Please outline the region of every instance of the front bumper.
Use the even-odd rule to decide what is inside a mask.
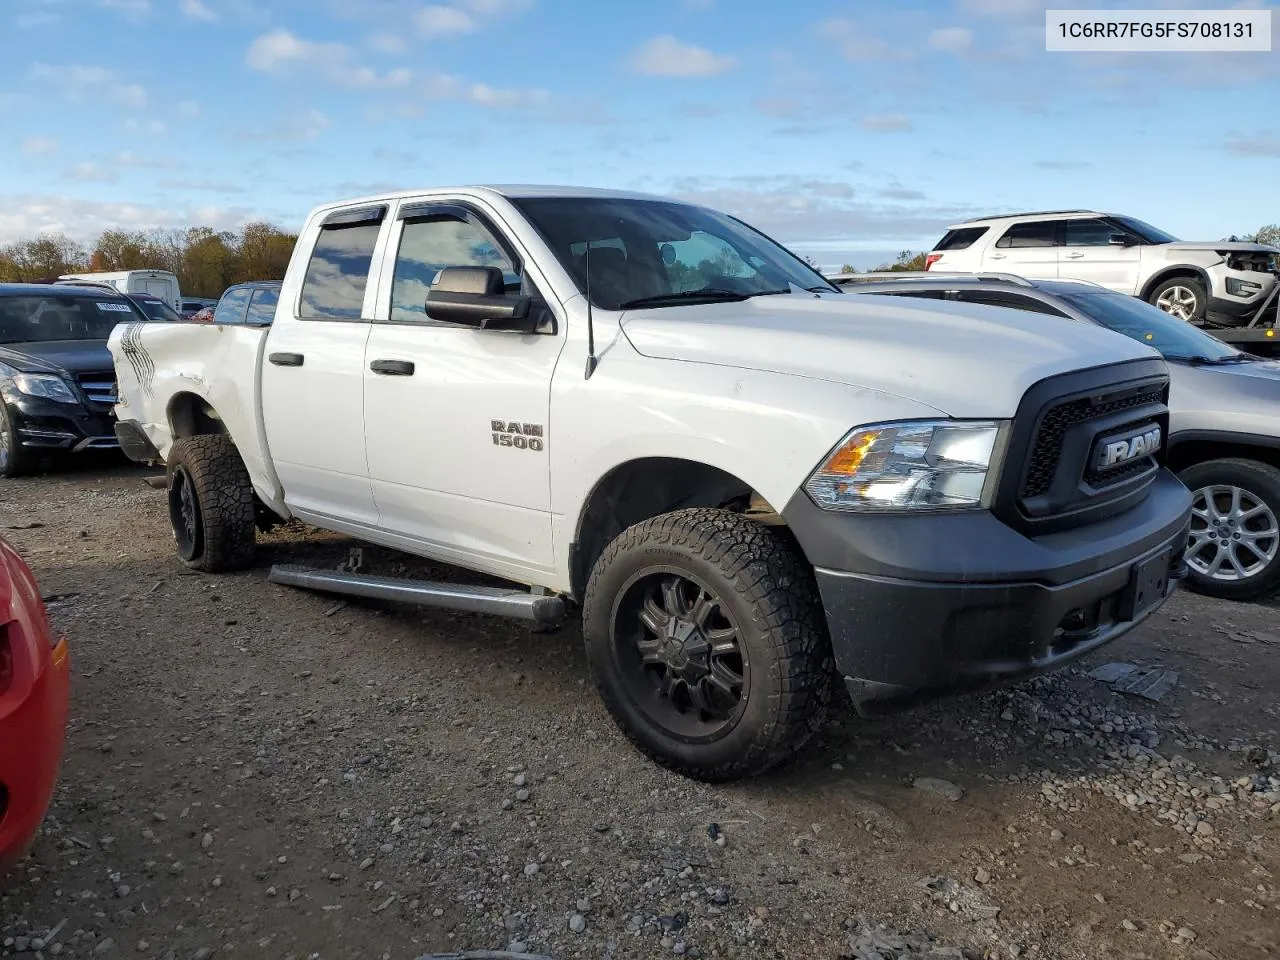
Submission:
[[[5,399],[10,410],[18,440],[24,447],[58,451],[79,452],[87,450],[118,449],[119,444],[114,431],[115,417],[108,412],[97,412],[80,404],[60,403],[39,397],[32,397],[12,391],[7,393]]]
[[[52,797],[64,745],[69,698],[70,670],[67,642],[64,638],[54,647],[49,663],[19,703],[5,703],[5,696],[0,696],[0,875],[25,855],[35,837]]]
[[[1181,578],[1190,517],[1191,494],[1172,475],[1163,470],[1140,504],[1114,517],[1082,527],[1032,538],[1024,536],[985,512],[930,516],[866,516],[825,514],[799,494],[783,513],[815,568],[838,669],[859,712],[874,713],[943,695],[981,689],[1053,670],[1120,637],[1156,610]]]
[[[1246,323],[1253,319],[1258,310],[1268,303],[1268,296],[1280,281],[1276,274],[1254,271],[1225,270],[1214,272],[1213,285],[1207,307],[1207,318],[1214,322],[1236,325]],[[1255,285],[1260,289],[1247,295],[1234,294],[1228,288],[1227,279]]]

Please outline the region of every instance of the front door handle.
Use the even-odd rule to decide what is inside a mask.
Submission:
[[[304,362],[304,355],[299,353],[281,352],[277,352],[269,355],[269,362],[275,366],[301,367]]]
[[[379,359],[370,363],[370,370],[379,374],[391,376],[413,376],[415,369],[415,363],[408,361],[389,359]]]
[[[1000,253],[995,253],[990,256],[990,259],[996,260],[1005,259],[1007,255]]]
[[[1085,254],[1078,252],[1074,252],[1066,255],[1068,259],[1077,259],[1084,258]]]

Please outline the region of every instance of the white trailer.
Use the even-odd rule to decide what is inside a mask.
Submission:
[[[62,281],[83,281],[107,284],[125,294],[149,294],[160,298],[176,310],[180,309],[181,296],[177,277],[172,271],[147,269],[112,272],[95,272],[65,275],[58,278]]]

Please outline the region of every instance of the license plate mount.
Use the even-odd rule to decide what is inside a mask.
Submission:
[[[1146,613],[1164,599],[1168,588],[1170,565],[1170,552],[1164,552],[1133,565],[1130,574],[1129,583],[1120,601],[1119,618],[1124,621],[1134,620]]]

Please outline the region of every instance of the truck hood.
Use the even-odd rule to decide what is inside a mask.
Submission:
[[[624,313],[622,331],[639,354],[654,358],[712,364],[843,383],[908,398],[954,417],[1012,417],[1025,391],[1034,383],[1055,374],[1159,355],[1149,348],[1103,328],[1038,314],[988,306],[863,295],[793,295],[760,296],[743,302],[668,308]]]
[[[1280,248],[1252,242],[1188,242],[1180,241],[1156,245],[1159,249],[1168,250],[1185,250],[1210,251],[1223,253],[1232,252],[1260,252],[1267,253],[1280,252]]]
[[[0,362],[24,373],[69,373],[73,374],[113,370],[113,363],[106,340],[70,340],[0,344]]]

